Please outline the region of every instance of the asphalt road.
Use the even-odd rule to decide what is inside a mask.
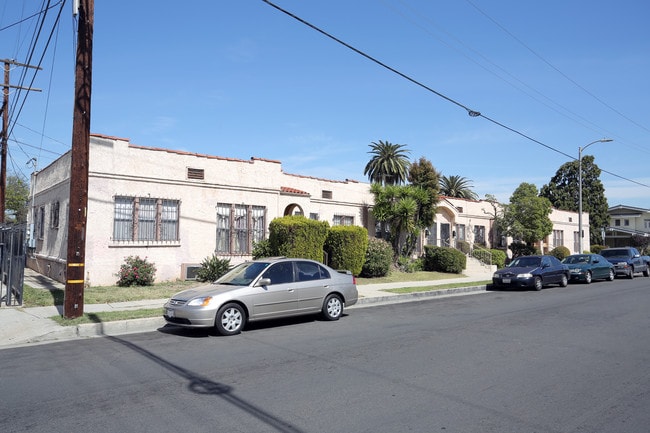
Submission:
[[[82,431],[103,432],[447,432],[648,432],[650,424],[650,278],[548,288],[542,291],[500,292],[354,309],[336,323],[307,318],[254,325],[238,337],[221,337],[205,332],[164,329],[160,332],[59,343],[0,351],[0,431],[5,433]]]

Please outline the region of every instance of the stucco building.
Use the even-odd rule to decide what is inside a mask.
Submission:
[[[348,179],[340,181],[285,173],[279,161],[256,158],[245,160],[133,145],[128,139],[92,134],[90,138],[85,268],[86,283],[92,285],[113,285],[117,280],[117,273],[125,257],[133,255],[145,257],[157,266],[156,281],[185,279],[202,260],[213,255],[230,259],[233,264],[251,258],[253,243],[267,237],[269,222],[276,217],[299,214],[335,225],[358,225],[366,228],[371,236],[375,235],[375,222],[370,211],[374,203],[369,184]],[[33,175],[29,218],[33,225],[27,266],[64,283],[67,252],[67,224],[70,187],[70,156],[69,152]],[[436,221],[422,236],[419,251],[424,243],[454,246],[456,240],[465,240],[473,244],[506,246],[505,241],[492,231],[494,207],[488,202],[441,197]],[[575,252],[574,237],[577,232],[577,214],[553,210],[554,235],[542,241],[545,249],[562,244]]]

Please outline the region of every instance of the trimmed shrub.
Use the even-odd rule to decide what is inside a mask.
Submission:
[[[465,254],[469,254],[470,252],[470,246],[469,242],[462,240],[458,240],[457,242],[456,240],[457,249],[458,249]]]
[[[274,255],[290,257],[296,257],[312,259],[323,263],[323,249],[327,235],[329,224],[325,221],[318,221],[309,219],[303,216],[295,216],[287,216],[273,219],[269,226],[269,240],[270,250]]]
[[[505,264],[507,256],[505,252],[505,251],[497,249],[491,249],[492,257],[492,263],[494,266],[495,264],[498,269],[505,267]]]
[[[211,257],[207,257],[202,261],[201,266],[197,271],[196,276],[197,280],[204,282],[207,281],[214,281],[226,273],[230,268],[230,259],[220,259],[214,253]]]
[[[389,274],[393,258],[393,250],[391,245],[386,241],[382,239],[372,237],[368,239],[368,244],[365,256],[365,260],[361,271],[360,276],[368,278],[381,277],[385,276]]]
[[[590,251],[595,254],[600,254],[601,251],[607,248],[607,246],[601,245],[591,245]]]
[[[441,247],[425,245],[424,268],[428,271],[435,271],[449,273],[462,273],[466,266],[466,257],[462,252],[450,247]]]
[[[129,256],[125,258],[125,263],[121,265],[119,273],[117,274],[118,278],[117,285],[119,286],[126,287],[134,285],[143,286],[148,286],[153,284],[155,278],[156,266],[152,263],[148,262],[146,258],[143,259],[138,256]]]
[[[267,238],[258,242],[253,245],[252,255],[253,259],[258,259],[262,258],[271,257],[274,255],[271,249],[270,242]]]
[[[359,226],[334,226],[328,230],[325,242],[325,250],[328,254],[329,264],[333,269],[350,270],[355,277],[360,274],[363,266],[368,245],[368,234],[367,229]]]
[[[563,246],[559,246],[554,248],[550,251],[550,255],[554,256],[555,257],[559,260],[561,260],[570,255],[572,255],[570,251],[567,247]]]

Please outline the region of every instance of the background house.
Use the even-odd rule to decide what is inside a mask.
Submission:
[[[608,208],[609,222],[609,226],[604,229],[605,239],[605,244],[611,247],[628,246],[632,245],[631,240],[634,235],[650,237],[650,209],[622,205],[619,205]]]
[[[87,285],[113,285],[117,280],[117,273],[126,256],[145,257],[157,266],[156,281],[186,279],[204,259],[213,255],[230,259],[232,264],[250,259],[254,243],[268,237],[268,225],[272,219],[287,215],[300,215],[338,225],[355,225],[365,227],[371,236],[376,234],[376,225],[370,211],[374,201],[369,184],[352,180],[339,181],[285,173],[279,161],[256,158],[245,160],[133,145],[128,139],[92,134],[90,138],[85,268]],[[33,175],[30,220],[34,228],[30,238],[30,254],[26,266],[65,283],[71,154],[69,152]],[[435,223],[424,232],[419,245],[419,252],[425,243],[442,246],[456,246],[456,241],[464,240],[473,245],[506,247],[509,241],[494,232],[494,217],[489,202],[441,197]],[[541,241],[544,250],[563,244],[576,253],[577,217],[575,213],[554,210],[551,216],[554,226],[553,236]],[[588,218],[583,226],[588,230]]]

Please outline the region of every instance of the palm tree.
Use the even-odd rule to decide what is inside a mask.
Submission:
[[[440,179],[440,194],[444,196],[477,200],[478,196],[475,192],[470,189],[474,186],[471,183],[472,181],[464,177],[456,175],[448,176],[443,175]]]
[[[372,142],[371,149],[368,153],[372,154],[373,156],[364,169],[364,175],[368,175],[370,181],[374,183],[378,183],[382,185],[398,185],[404,183],[407,179],[410,163],[407,155],[410,151],[406,149],[406,145],[398,144],[393,144],[389,142],[380,140],[378,143]]]

